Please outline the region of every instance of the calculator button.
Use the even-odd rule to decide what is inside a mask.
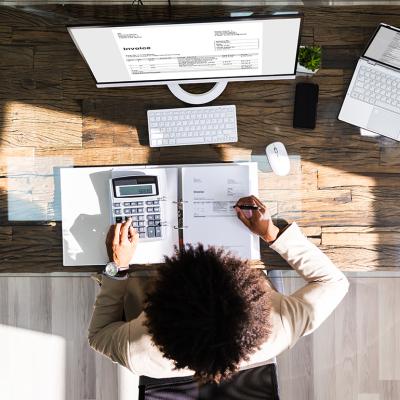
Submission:
[[[160,220],[160,214],[154,214],[154,219],[156,220]]]
[[[113,203],[113,206],[116,207],[120,207],[120,203]]]
[[[137,209],[138,213],[143,213],[144,211],[144,209],[143,208],[139,208]]]
[[[138,217],[140,216],[134,215],[132,217],[133,222],[134,221],[138,221],[140,219]]]
[[[132,206],[136,206],[137,204],[137,202],[130,202],[131,207]]]
[[[121,223],[122,221],[122,217],[116,217],[116,223]]]
[[[155,230],[155,237],[161,237],[161,227],[156,227]]]
[[[130,214],[131,213],[131,209],[127,208],[126,207],[123,211],[124,214]]]
[[[140,221],[144,221],[144,215],[142,214],[143,215],[138,215],[139,222]]]
[[[148,227],[147,230],[147,236],[150,238],[155,237],[155,228],[153,227]]]
[[[147,220],[154,220],[154,215],[147,215]]]
[[[138,209],[137,208],[133,208],[132,210],[131,208],[131,213],[133,214],[137,214],[138,213]]]
[[[154,203],[151,201],[146,201],[146,205],[151,205]]]
[[[130,202],[125,202],[124,201],[123,206],[130,206]]]
[[[117,215],[121,215],[121,209],[114,209],[114,214]]]
[[[154,221],[149,220],[148,222],[147,220],[147,226],[152,227],[156,226],[156,222]]]
[[[143,221],[139,221],[138,224],[138,226],[144,227],[145,226],[145,222]]]
[[[153,201],[153,205],[159,205],[159,203],[160,205],[159,200],[155,200],[157,201]]]
[[[153,210],[155,212],[160,212],[160,207],[154,207]]]
[[[139,238],[145,238],[146,237],[144,232],[140,232],[142,233],[139,233]]]
[[[147,212],[153,212],[153,207],[147,207]]]
[[[139,226],[139,222],[138,221],[134,221],[133,220],[132,225],[134,228],[138,228]]]
[[[139,206],[143,206],[144,202],[142,201],[138,201],[137,204]]]
[[[146,228],[144,227],[138,227],[137,230],[139,233],[145,233]]]

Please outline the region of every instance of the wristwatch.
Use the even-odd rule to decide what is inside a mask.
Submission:
[[[126,278],[128,273],[129,273],[129,268],[121,270],[120,271],[118,265],[114,262],[110,262],[108,263],[107,263],[103,272],[103,274],[110,278],[117,279],[124,279]]]

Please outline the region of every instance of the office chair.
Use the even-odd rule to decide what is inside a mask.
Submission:
[[[274,363],[240,371],[230,380],[222,383],[218,385],[214,384],[208,384],[200,387],[191,376],[186,377],[157,379],[141,376],[139,379],[139,396],[138,400],[245,400],[279,400],[279,395],[276,364]],[[267,275],[276,290],[280,292],[284,291],[282,275],[281,271],[277,270],[270,270]]]
[[[278,384],[275,364],[268,364],[262,366],[239,371],[231,380],[222,382],[221,384],[208,384],[200,387],[191,377],[156,379],[143,376],[139,378],[139,400],[245,400],[279,400]]]

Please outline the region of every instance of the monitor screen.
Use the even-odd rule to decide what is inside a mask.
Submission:
[[[394,28],[382,25],[381,25],[376,32],[374,36],[366,50],[363,56],[370,59],[395,68],[400,69],[400,31]]]
[[[155,23],[139,25],[109,26],[91,26],[69,27],[69,32],[80,52],[89,66],[97,84],[114,84],[129,83],[144,84],[177,81],[192,81],[223,78],[258,78],[291,75],[295,74],[301,22],[301,17],[297,15],[290,17],[262,17],[206,22]]]

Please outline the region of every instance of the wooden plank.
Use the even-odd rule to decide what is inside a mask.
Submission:
[[[10,26],[6,26],[0,25],[0,44],[3,45],[8,44],[11,42],[12,30]]]
[[[58,70],[67,70],[71,72],[73,71],[77,74],[81,70],[88,70],[84,60],[71,40],[67,43],[61,42],[62,43],[44,44],[38,43],[35,48],[34,65],[35,70],[43,69],[47,69],[49,65]]]
[[[320,246],[321,250],[341,269],[347,271],[359,271],[392,270],[398,270],[399,265],[398,246],[390,246],[382,245],[377,249],[370,249],[362,247],[340,246]]]
[[[18,27],[12,30],[12,35],[10,30],[10,37],[13,44],[17,44],[21,43],[26,44],[33,44],[35,45],[45,43],[49,44],[60,43],[66,43],[71,44],[71,38],[66,29],[65,26],[58,27],[53,25],[54,26],[46,27],[29,26],[27,27]],[[0,28],[0,39],[1,37],[1,26]]]
[[[341,27],[333,26],[327,26],[329,27],[319,25],[314,27],[315,33],[315,40],[314,38],[315,45],[324,46],[328,45],[329,46],[333,45],[338,46],[353,46],[357,47],[364,46],[368,38],[367,33],[364,27],[356,27],[348,26],[345,30]]]
[[[32,158],[34,153],[34,148],[32,147],[14,148],[16,147],[10,148],[0,146],[0,176],[3,176],[7,174],[9,167],[9,165],[13,163],[13,159],[23,157]]]
[[[0,241],[6,241],[8,242],[12,240],[12,227],[10,226],[0,226]]]
[[[12,147],[33,147],[37,148],[46,147],[82,147],[82,122],[80,112],[80,105],[75,101],[54,101],[50,103],[43,101],[32,101],[28,102],[12,101],[2,102],[0,106],[3,110],[3,131],[0,142],[3,146]]]
[[[42,157],[55,156],[64,156],[72,160],[75,166],[92,166],[115,165],[127,165],[150,164],[159,164],[159,149],[152,149],[144,146],[140,148],[120,147],[99,148],[77,149],[64,148],[62,149],[40,149],[36,150],[35,154]]]
[[[322,231],[322,227],[318,226],[304,226],[306,227],[301,227],[302,232],[308,237],[321,237]]]
[[[2,83],[0,86],[0,99],[12,99],[37,100],[42,99],[52,102],[52,100],[61,100],[63,97],[63,93],[61,85],[61,71],[53,69],[34,71],[24,69],[19,71],[12,68],[1,71]]]
[[[340,169],[320,166],[318,168],[318,188],[322,189],[340,187],[362,186],[363,187],[378,187],[382,188],[389,187],[400,187],[400,174],[369,173],[365,172],[364,174],[341,171]]]
[[[16,69],[21,68],[25,70],[32,70],[33,66],[33,60],[34,48],[29,46],[16,46],[0,45],[0,68],[2,69],[11,68]]]
[[[397,246],[400,242],[400,226],[385,228],[387,227],[361,227],[355,226],[353,227],[322,227],[322,244],[326,246],[340,246],[374,248],[378,248],[382,245],[388,245]]]

